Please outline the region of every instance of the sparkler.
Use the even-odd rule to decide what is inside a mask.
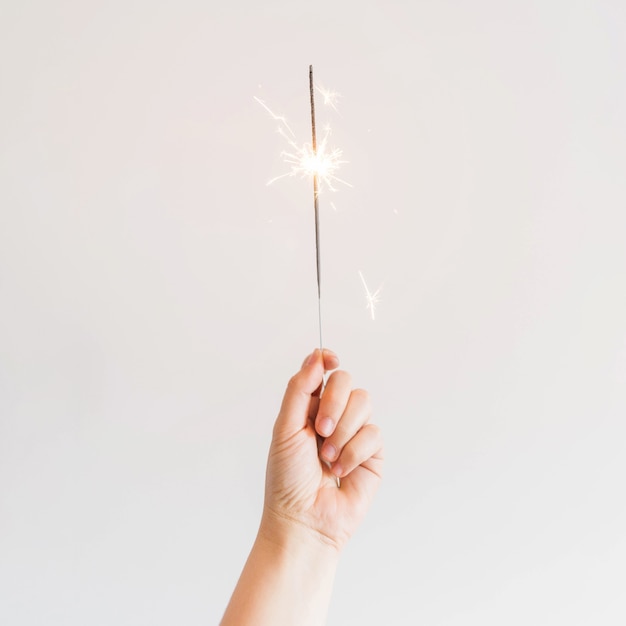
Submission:
[[[315,89],[319,91],[324,98],[324,102],[336,110],[335,104],[339,96],[337,93],[315,86],[313,79],[313,66],[309,65],[309,95],[310,99],[312,142],[301,146],[296,143],[295,135],[284,117],[277,115],[259,98],[253,97],[279,124],[278,131],[288,144],[291,150],[281,152],[284,161],[291,166],[289,171],[268,181],[268,185],[286,176],[313,177],[316,265],[318,305],[319,340],[321,350],[323,347],[321,292],[321,264],[319,194],[324,186],[334,191],[334,183],[350,184],[336,176],[335,172],[345,161],[341,160],[342,151],[335,148],[330,149],[327,144],[330,137],[330,127],[326,126],[321,142],[317,141],[315,109]],[[324,390],[326,379],[324,378],[320,390],[320,398]],[[338,488],[341,484],[339,477],[334,477]],[[372,317],[374,311],[372,300]]]
[[[332,130],[327,126],[318,142],[315,112],[315,90],[322,94],[324,102],[336,110],[336,104],[339,94],[314,84],[312,64],[309,68],[309,93],[311,113],[312,142],[299,145],[296,141],[296,137],[285,117],[274,113],[266,103],[255,96],[254,98],[269,114],[273,119],[279,122],[278,131],[290,148],[281,152],[282,159],[291,167],[288,171],[269,180],[268,185],[288,176],[312,177],[313,183],[315,226],[316,267],[318,302],[319,341],[321,350],[323,346],[321,300],[321,261],[319,195],[325,187],[334,192],[338,183],[351,187],[350,183],[336,176],[336,172],[345,161],[341,160],[342,150],[328,146]],[[331,207],[336,210],[332,202]]]
[[[318,311],[319,331],[320,349],[323,349],[322,326],[321,303],[321,265],[320,242],[319,211],[319,173],[314,168],[313,173],[314,205],[315,227],[316,261],[318,300]],[[313,66],[309,65],[309,83],[312,135],[312,150],[314,161],[317,161],[318,154],[317,151],[316,128],[314,94],[313,71]]]

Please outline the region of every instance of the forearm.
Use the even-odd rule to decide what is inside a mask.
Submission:
[[[270,525],[262,523],[254,545],[221,623],[221,626],[320,626],[325,624],[338,558],[337,550],[310,530],[285,522],[277,525],[275,521]]]
[[[379,429],[369,422],[371,409],[367,392],[352,388],[350,374],[336,370],[328,379],[323,396],[319,396],[325,372],[336,369],[339,363],[334,352],[316,350],[304,362],[299,372],[290,379],[274,428],[268,460],[264,512],[258,535],[222,621],[222,626],[323,626],[326,620],[339,553],[364,515],[380,481],[382,466],[382,440]],[[333,463],[332,473],[323,465],[322,460]],[[320,437],[326,442],[319,451],[318,442]],[[341,489],[335,480],[340,475]]]

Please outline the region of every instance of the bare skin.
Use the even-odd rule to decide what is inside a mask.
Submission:
[[[284,625],[317,626],[325,623],[336,568],[341,551],[365,515],[380,483],[383,461],[383,445],[380,430],[370,422],[371,408],[367,392],[352,388],[351,375],[338,369],[330,375],[321,400],[319,394],[325,371],[336,370],[339,364],[337,356],[329,350],[315,350],[305,361],[301,369],[289,382],[273,432],[267,467],[264,509],[258,535],[222,621],[222,626],[280,626]],[[336,476],[341,479],[341,487],[337,486]]]

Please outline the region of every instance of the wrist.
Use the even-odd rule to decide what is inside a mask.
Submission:
[[[285,519],[268,511],[264,512],[258,534],[239,581],[222,621],[223,626],[274,626],[278,624],[297,624],[301,626],[320,626],[325,623],[339,554],[336,548],[296,521]]]
[[[325,567],[335,568],[339,560],[340,550],[338,543],[332,538],[308,526],[303,522],[265,508],[256,540],[269,547],[286,557]]]

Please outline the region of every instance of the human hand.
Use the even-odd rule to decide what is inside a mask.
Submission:
[[[369,422],[371,411],[368,393],[364,390],[351,388],[351,375],[339,370],[331,374],[320,400],[319,395],[325,371],[334,370],[339,364],[337,356],[329,350],[315,350],[305,361],[300,371],[290,379],[274,429],[268,461],[264,512],[261,527],[262,534],[271,535],[304,530],[339,551],[345,545],[365,514],[380,483],[383,461],[383,443],[379,428]],[[337,486],[336,477],[341,478],[341,487]],[[330,470],[319,457],[331,464]]]

